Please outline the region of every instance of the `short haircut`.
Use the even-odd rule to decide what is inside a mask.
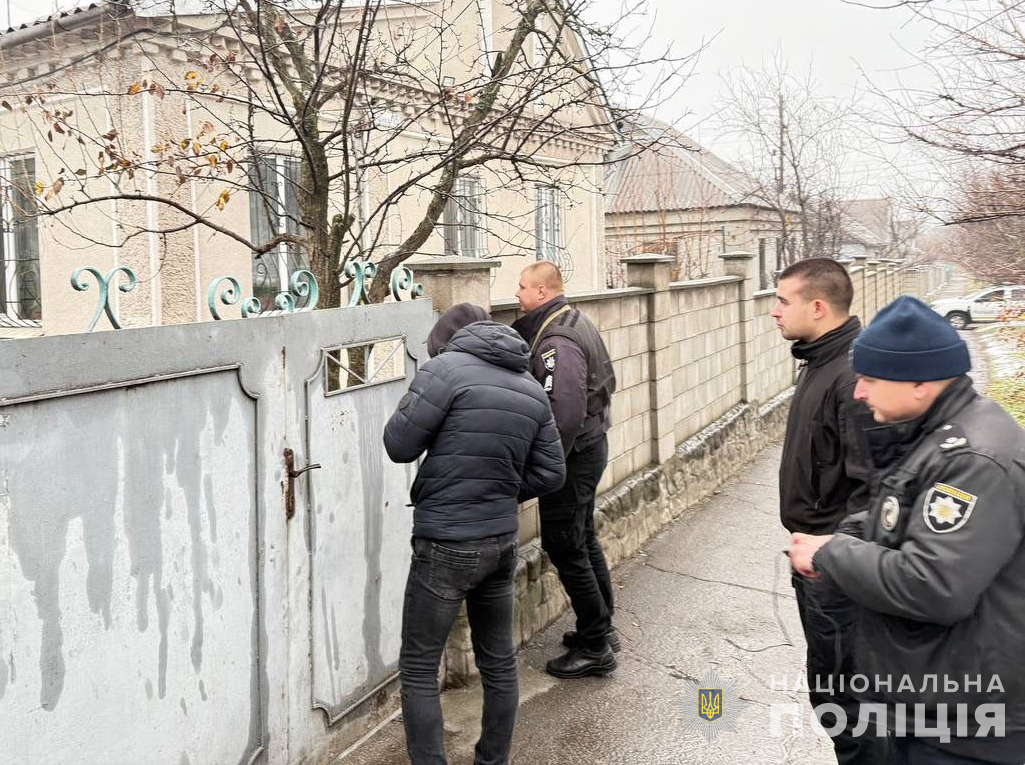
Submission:
[[[546,260],[542,260],[524,267],[524,272],[529,272],[532,277],[539,283],[547,287],[550,291],[557,292],[562,292],[564,289],[564,283],[562,274],[559,266],[552,262]]]
[[[779,280],[790,278],[798,278],[802,280],[801,295],[806,300],[822,299],[836,311],[843,314],[849,313],[853,298],[853,287],[850,277],[842,264],[830,258],[818,257],[800,260],[789,266],[780,273]]]

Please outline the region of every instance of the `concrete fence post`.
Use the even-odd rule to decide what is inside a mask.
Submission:
[[[469,302],[490,310],[491,300],[491,280],[492,270],[502,265],[496,260],[455,256],[444,256],[413,259],[404,263],[413,273],[415,281],[423,285],[424,296],[432,299],[434,309],[439,313],[443,312],[453,305],[463,302]]]
[[[672,328],[673,296],[669,289],[676,263],[674,256],[642,254],[623,258],[622,262],[626,265],[628,286],[653,290],[648,296],[648,352],[651,424],[651,460],[657,464],[663,464],[671,457],[675,449],[675,419],[673,389],[673,375],[674,369]]]
[[[719,256],[724,262],[724,270],[727,275],[739,277],[743,280],[739,284],[739,328],[741,387],[741,401],[748,402],[755,400],[754,392],[755,388],[754,372],[755,352],[754,294],[760,287],[759,264],[753,253],[744,251],[736,251],[728,253],[724,253]]]

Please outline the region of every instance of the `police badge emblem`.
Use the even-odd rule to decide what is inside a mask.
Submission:
[[[948,533],[958,530],[966,524],[976,504],[978,497],[952,486],[941,483],[936,483],[925,496],[923,507],[923,517],[928,528],[932,531],[938,533]]]
[[[548,371],[553,371],[555,367],[556,355],[556,349],[552,349],[547,351],[541,355],[542,360],[545,367]]]
[[[885,531],[892,531],[896,528],[900,515],[900,504],[898,499],[893,496],[887,496],[883,502],[881,510],[880,522],[882,527]]]

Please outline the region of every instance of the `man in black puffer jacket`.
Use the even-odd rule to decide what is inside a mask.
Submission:
[[[474,765],[507,765],[518,703],[516,660],[512,636],[513,598],[519,502],[560,488],[566,475],[561,441],[545,390],[528,372],[528,346],[512,328],[490,321],[485,309],[463,303],[449,308],[432,331],[427,345],[432,358],[422,366],[385,428],[384,445],[392,461],[411,462],[427,451],[410,492],[414,507],[413,554],[405,595],[400,663],[402,709],[409,757],[414,765],[445,764],[442,719],[437,678],[441,654],[462,602],[466,601],[475,657],[484,690],[484,716],[481,736],[475,751]]]

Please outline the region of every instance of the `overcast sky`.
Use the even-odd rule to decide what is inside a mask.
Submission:
[[[633,22],[636,38],[652,56],[669,47],[677,56],[697,49],[708,42],[695,71],[679,95],[659,111],[659,117],[678,126],[694,138],[730,160],[737,143],[716,129],[715,106],[722,96],[722,73],[740,66],[759,68],[781,46],[793,72],[801,74],[811,65],[821,94],[847,97],[858,91],[867,109],[872,106],[864,76],[886,90],[902,84],[919,86],[927,82],[915,59],[930,29],[905,10],[874,10],[834,0],[649,0],[649,17]],[[597,17],[607,21],[619,13],[623,0],[594,0]],[[869,179],[885,171],[878,158],[863,156],[856,169]]]
[[[794,72],[804,72],[811,61],[821,94],[847,96],[856,88],[865,89],[861,68],[879,87],[896,88],[898,75],[905,84],[922,84],[922,73],[912,65],[929,30],[904,10],[873,10],[836,0],[648,0],[648,16],[630,21],[634,40],[651,57],[670,47],[676,56],[688,53],[709,42],[694,73],[679,96],[660,110],[657,116],[675,125],[730,160],[737,143],[716,129],[715,106],[722,93],[721,73],[742,65],[758,67],[781,46]],[[15,24],[51,11],[55,0],[9,0]],[[608,21],[620,14],[623,0],[593,0],[596,20]],[[876,158],[865,156],[854,170],[873,176],[875,167],[883,167]],[[0,0],[0,17],[6,18],[7,0]],[[76,0],[56,0],[63,8],[74,4]]]

